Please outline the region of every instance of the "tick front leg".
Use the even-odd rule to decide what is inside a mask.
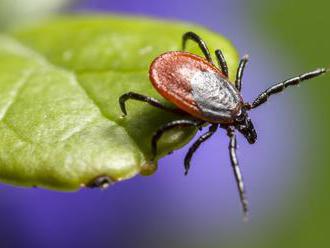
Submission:
[[[177,120],[168,123],[160,127],[154,134],[151,141],[151,145],[152,157],[151,161],[153,161],[155,158],[157,154],[157,148],[158,142],[162,135],[166,132],[172,129],[180,127],[182,128],[187,127],[193,127],[191,126],[198,127],[198,128],[202,126],[203,122],[192,120]]]
[[[205,57],[209,62],[213,64],[213,62],[208,48],[206,44],[196,33],[192,32],[188,32],[184,34],[182,38],[182,49],[184,52],[186,48],[186,44],[188,40],[191,40],[197,43],[199,46]]]
[[[181,109],[172,108],[165,106],[158,101],[158,100],[151,97],[146,96],[136,93],[132,92],[128,92],[120,96],[119,100],[119,104],[124,117],[125,116],[127,115],[126,105],[126,101],[129,100],[135,100],[145,102],[157,108],[159,108],[167,111],[170,112],[178,114],[183,114],[183,111],[179,110]]]
[[[240,91],[241,91],[242,79],[246,64],[247,64],[248,60],[248,55],[244,55],[239,64],[239,66],[237,70],[236,76],[235,87]]]
[[[263,92],[254,100],[252,104],[246,104],[247,109],[252,109],[257,107],[261,105],[267,101],[270,96],[283,91],[286,87],[297,85],[303,81],[317,77],[329,71],[327,70],[329,69],[321,68],[310,72],[302,74],[298,76],[291,78],[279,83],[277,83],[267,89]]]
[[[198,149],[200,145],[212,136],[216,131],[218,126],[217,124],[214,124],[210,126],[209,131],[200,136],[190,148],[186,155],[184,160],[185,174],[186,175],[188,174],[190,167],[190,162],[194,153]]]
[[[235,131],[233,127],[228,127],[227,130],[227,134],[230,140],[229,145],[229,151],[231,163],[235,178],[239,194],[242,207],[243,208],[244,218],[247,218],[248,212],[248,202],[246,196],[245,189],[238,161],[236,153],[237,147],[237,143],[236,138]]]

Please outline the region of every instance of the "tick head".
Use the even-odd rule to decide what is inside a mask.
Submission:
[[[241,133],[242,133],[247,140],[250,144],[254,144],[256,142],[257,138],[257,134],[254,128],[254,126],[245,109],[242,109],[241,113],[235,118],[235,128]]]

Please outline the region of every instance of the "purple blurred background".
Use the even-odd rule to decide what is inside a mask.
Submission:
[[[228,139],[223,133],[219,132],[197,152],[192,161],[192,169],[188,177],[183,176],[183,158],[188,146],[161,160],[156,174],[150,177],[137,177],[118,184],[105,191],[93,190],[85,190],[75,193],[64,193],[52,192],[40,189],[25,189],[1,186],[0,215],[1,219],[0,232],[1,247],[32,247],[177,247],[199,247],[215,243],[238,245],[256,234],[269,233],[285,216],[286,211],[295,199],[290,195],[297,190],[298,184],[294,181],[295,173],[292,164],[296,164],[295,155],[300,150],[299,139],[301,130],[292,128],[292,121],[303,122],[302,117],[294,112],[297,105],[292,98],[279,96],[270,103],[252,113],[251,117],[254,121],[259,137],[258,142],[251,147],[240,135],[238,139],[240,147],[238,156],[247,187],[251,211],[250,222],[242,225],[241,208],[228,156]],[[290,76],[290,69],[280,61],[284,59],[275,44],[268,41],[261,31],[255,28],[253,12],[249,11],[249,2],[242,0],[207,0],[173,1],[124,0],[118,1],[95,0],[83,2],[74,7],[72,11],[97,11],[152,16],[167,19],[174,19],[203,25],[231,39],[242,55],[249,52],[250,60],[244,77],[243,88],[244,99],[252,100],[259,92],[272,83]]]

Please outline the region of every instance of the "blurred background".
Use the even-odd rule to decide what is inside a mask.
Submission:
[[[250,220],[246,224],[242,222],[241,208],[228,157],[228,139],[220,132],[202,147],[193,158],[191,174],[187,177],[183,177],[183,158],[188,146],[162,159],[156,174],[150,177],[139,176],[116,185],[106,191],[84,190],[74,193],[61,193],[38,189],[26,189],[0,185],[0,247],[208,247],[329,247],[330,197],[330,160],[328,156],[330,132],[330,76],[326,76],[304,83],[302,87],[288,89],[284,94],[271,98],[270,102],[251,113],[259,136],[258,142],[252,147],[239,135],[239,159],[247,187],[250,206]],[[241,55],[249,52],[250,60],[244,76],[243,97],[250,101],[262,90],[273,83],[318,67],[330,65],[329,1],[325,0],[281,0],[273,1],[251,0],[183,0],[179,1],[125,0],[87,0],[83,1],[43,0],[2,0],[0,4],[0,27],[4,29],[32,19],[59,12],[81,12],[92,11],[120,13],[186,21],[202,25],[222,34],[233,41]]]

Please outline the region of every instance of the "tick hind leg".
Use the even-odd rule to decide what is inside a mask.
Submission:
[[[157,154],[158,142],[164,133],[172,129],[180,127],[182,128],[187,127],[197,127],[199,128],[204,123],[199,121],[194,120],[190,120],[186,119],[188,120],[176,120],[168,123],[160,127],[154,134],[151,141],[151,148],[152,156],[151,161],[155,161],[154,160]]]
[[[184,160],[185,174],[186,175],[188,174],[190,167],[190,162],[192,158],[193,155],[202,143],[209,139],[216,131],[218,126],[217,124],[214,124],[210,126],[209,131],[200,136],[190,148],[186,155]]]
[[[119,100],[119,104],[124,117],[125,116],[127,115],[126,105],[126,101],[129,100],[135,100],[145,102],[155,107],[165,110],[169,112],[182,114],[183,112],[180,110],[176,108],[172,108],[165,106],[158,101],[158,100],[151,97],[146,96],[136,93],[132,92],[128,92],[120,96]]]
[[[257,107],[261,105],[267,101],[270,96],[283,91],[286,87],[297,85],[303,81],[319,76],[329,71],[329,69],[322,68],[309,72],[305,73],[295,77],[291,78],[279,83],[277,83],[270,87],[260,94],[259,95],[250,105],[250,103],[246,104],[247,109],[252,109]]]
[[[241,204],[243,209],[244,217],[247,218],[248,210],[248,203],[245,191],[243,180],[239,166],[239,165],[236,153],[237,147],[237,143],[236,138],[235,131],[233,127],[228,127],[227,130],[227,134],[230,140],[229,145],[229,150],[231,163],[235,178],[237,186],[239,193]]]
[[[209,62],[213,64],[213,62],[208,48],[206,44],[196,33],[192,32],[186,32],[182,37],[182,49],[184,52],[186,48],[186,44],[188,40],[191,40],[196,42],[199,46],[205,57]]]

